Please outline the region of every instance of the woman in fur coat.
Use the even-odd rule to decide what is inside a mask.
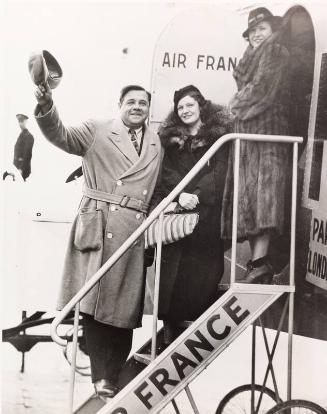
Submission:
[[[179,322],[187,320],[196,320],[218,297],[218,285],[224,270],[224,248],[220,233],[221,206],[228,158],[228,147],[222,147],[194,179],[188,185],[176,200],[185,211],[199,211],[199,221],[193,233],[185,238],[169,245],[163,246],[159,304],[159,317],[164,320],[165,343],[171,342],[180,333]],[[157,204],[163,198],[168,195],[218,138],[231,131],[231,123],[226,108],[207,101],[196,87],[189,85],[175,92],[174,97],[174,108],[158,132],[165,151],[162,167],[161,180],[156,189],[153,204]]]
[[[286,48],[280,44],[278,29],[281,25],[282,17],[274,16],[268,9],[261,7],[250,12],[248,22],[248,29],[243,33],[243,37],[250,43],[233,74],[237,84],[238,91],[230,103],[230,108],[235,116],[235,132],[259,134],[289,135],[289,54]],[[272,234],[281,235],[284,223],[284,198],[286,175],[288,160],[289,146],[281,143],[263,143],[247,141],[241,141],[240,150],[240,173],[238,215],[238,241],[249,240],[252,255],[243,283],[270,283],[273,275],[273,270],[267,259],[268,248]],[[222,237],[230,239],[232,235],[233,181],[233,151],[231,151],[224,195],[222,217]]]

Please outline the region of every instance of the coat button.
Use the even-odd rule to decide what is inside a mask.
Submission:
[[[117,183],[118,186],[120,186],[124,183],[120,180],[118,180]]]
[[[143,195],[145,195],[149,192],[146,190],[147,189],[143,190],[142,194],[143,192]]]
[[[107,233],[107,238],[111,239],[112,237],[113,239],[113,234],[110,232]]]
[[[111,211],[115,211],[116,210],[116,206],[112,205],[110,208]]]
[[[140,219],[141,218],[141,214],[139,213],[136,214],[136,219]]]

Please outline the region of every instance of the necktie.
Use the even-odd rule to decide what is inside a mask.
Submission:
[[[140,149],[140,148],[137,138],[136,131],[133,129],[129,129],[129,133],[131,137],[131,140],[133,144],[138,155],[139,155]]]

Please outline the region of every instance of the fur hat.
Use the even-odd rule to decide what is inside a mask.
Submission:
[[[33,82],[37,85],[47,82],[52,90],[53,89],[56,88],[59,84],[61,80],[63,73],[61,68],[58,62],[50,52],[44,50],[40,53],[33,53],[30,57],[28,63],[28,68]]]
[[[282,17],[278,16],[274,16],[267,8],[263,7],[260,7],[250,11],[248,18],[248,27],[244,32],[242,35],[244,38],[248,39],[249,35],[249,31],[255,26],[263,21],[266,21],[271,22],[278,26],[280,26],[282,22]]]
[[[193,85],[188,85],[174,92],[174,110],[176,114],[177,112],[177,106],[179,101],[184,97],[189,95],[193,97],[196,96],[200,106],[204,105],[206,101],[205,99],[198,88]]]
[[[202,124],[197,134],[196,138],[199,143],[199,146],[206,145],[210,145],[223,135],[232,132],[232,120],[229,112],[225,106],[214,104],[208,99],[202,109]],[[183,149],[185,144],[190,138],[188,130],[173,109],[160,127],[158,132],[163,148],[175,148],[181,150]]]

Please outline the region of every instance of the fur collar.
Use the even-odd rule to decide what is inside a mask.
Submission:
[[[269,37],[265,40],[255,49],[249,44],[246,49],[243,55],[233,73],[235,79],[239,89],[241,89],[244,85],[253,80],[254,74],[258,71],[260,59],[266,54],[277,55],[282,52],[279,51],[282,47],[280,43],[280,36],[279,32],[275,32]]]
[[[207,101],[201,112],[202,124],[196,136],[190,136],[186,127],[180,120],[173,110],[169,114],[164,122],[161,126],[158,131],[162,144],[164,148],[174,147],[177,149],[182,150],[186,142],[190,140],[192,149],[207,145],[211,145],[220,137],[232,131],[232,119],[226,107]]]
[[[283,111],[288,111],[289,103],[289,90],[290,74],[289,53],[285,47],[280,44],[277,31],[255,49],[248,47],[233,74],[238,86],[238,91],[233,97],[230,103],[230,107],[234,115],[239,119],[243,121],[252,119],[273,107],[283,108]]]

